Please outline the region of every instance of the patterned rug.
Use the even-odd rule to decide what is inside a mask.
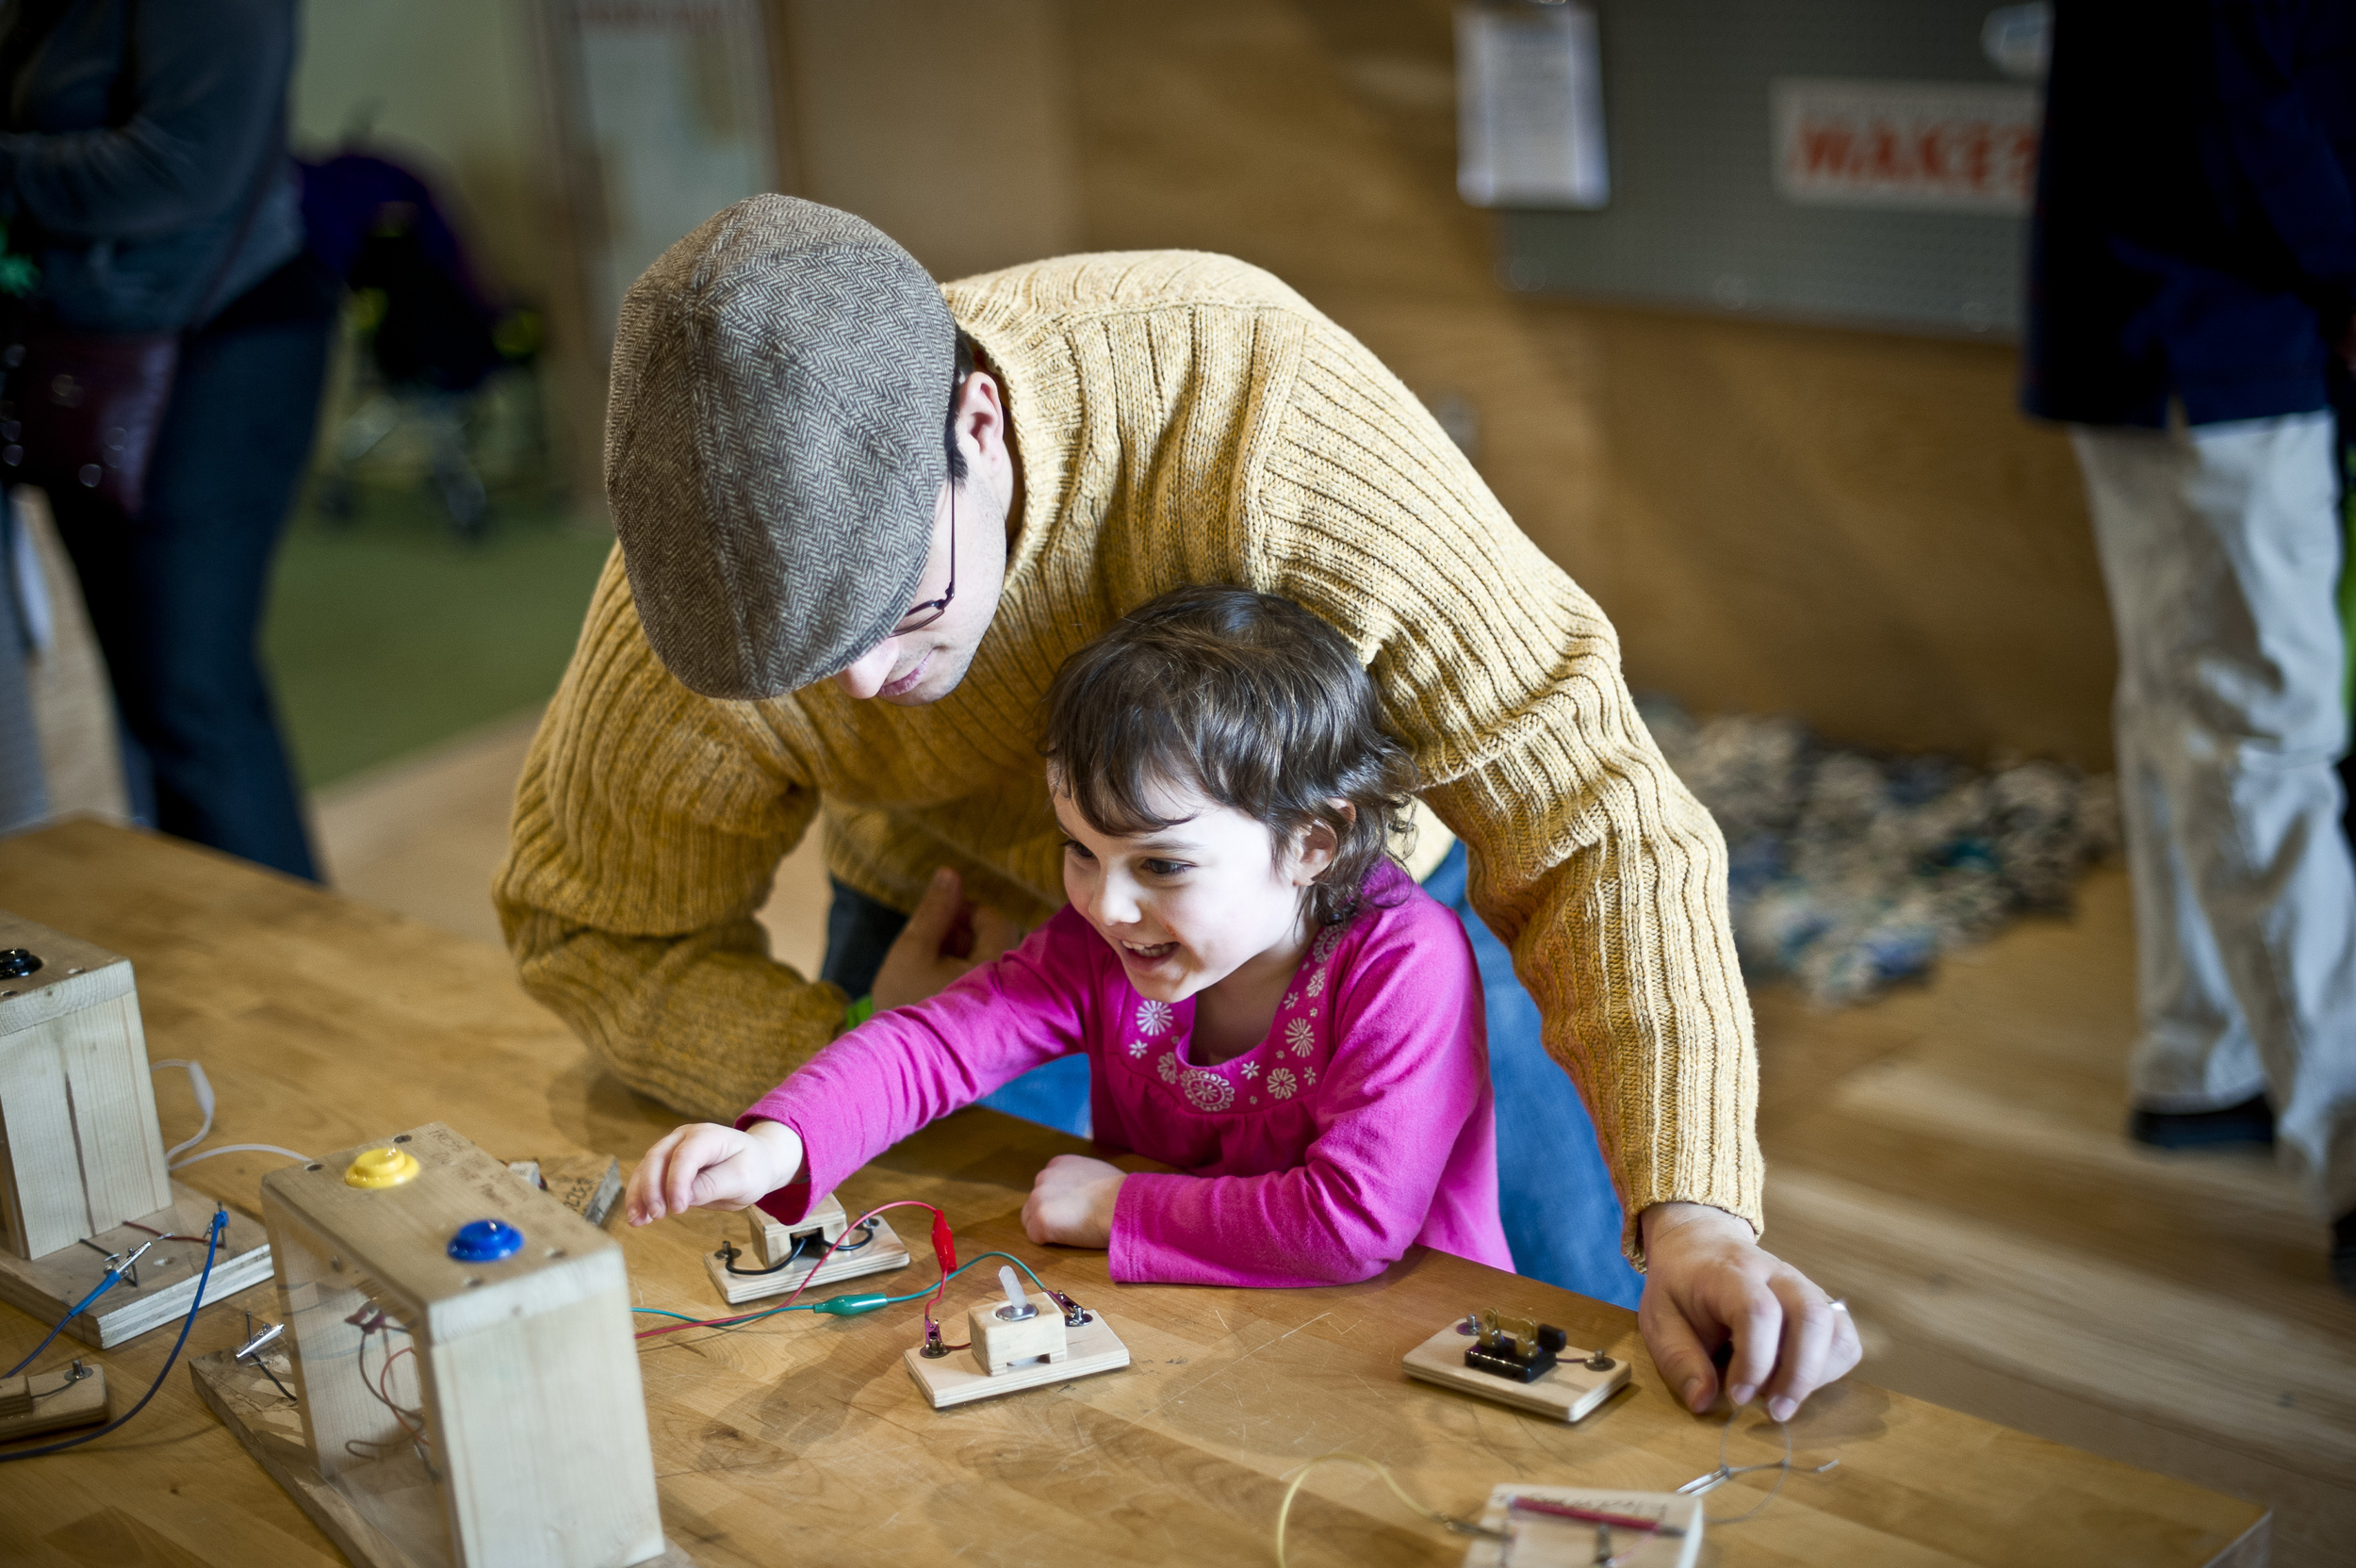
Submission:
[[[1985,939],[2020,912],[2067,910],[2084,870],[2116,851],[2119,830],[2114,781],[2051,761],[2003,762],[1984,772],[1938,757],[1887,757],[1824,746],[1795,718],[1732,715],[1698,721],[1674,703],[1649,698],[1639,705],[1671,765],[1715,816],[1728,842],[1733,927],[1745,970],[1756,978],[1789,977],[1822,1005],[1861,1001],[1898,980],[1927,974],[1940,955]]]

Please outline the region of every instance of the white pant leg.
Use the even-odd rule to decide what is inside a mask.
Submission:
[[[2342,634],[2334,600],[2341,558],[2331,416],[2318,414],[2159,432],[2073,427],[2120,649],[2115,724],[2138,937],[2140,1036],[2129,1074],[2136,1103],[2155,1110],[2199,1110],[2229,1104],[2265,1086],[2276,1111],[2278,1149],[2327,1215],[2356,1209],[2356,868],[2339,825],[2342,797],[2333,764],[2347,743]]]

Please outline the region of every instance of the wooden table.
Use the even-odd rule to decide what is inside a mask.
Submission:
[[[797,1315],[727,1335],[690,1331],[648,1344],[642,1364],[667,1531],[708,1568],[743,1563],[1248,1563],[1267,1561],[1282,1478],[1303,1460],[1342,1447],[1376,1456],[1432,1507],[1472,1513],[1499,1480],[1667,1490],[1715,1465],[1720,1421],[1687,1416],[1665,1393],[1639,1344],[1632,1314],[1441,1254],[1418,1253],[1365,1285],[1285,1292],[1111,1285],[1103,1254],[1030,1247],[1017,1215],[1037,1166],[1078,1141],[983,1111],[967,1111],[906,1141],[845,1184],[846,1204],[916,1196],[946,1208],[965,1252],[1003,1246],[1037,1262],[1047,1282],[1104,1310],[1136,1356],[1129,1370],[938,1414],[922,1404],[900,1362],[920,1332],[915,1304],[841,1322]],[[622,1087],[517,988],[503,954],[169,841],[77,822],[0,842],[0,906],[132,957],[154,1056],[202,1060],[220,1095],[213,1142],[266,1141],[319,1152],[438,1119],[505,1158],[575,1150],[636,1157],[675,1118]],[[2008,1430],[1852,1380],[1815,1397],[1792,1429],[1801,1462],[1842,1462],[1827,1476],[1795,1476],[1756,1518],[1709,1532],[1705,1560],[1722,1564],[2253,1564],[2266,1560],[2263,1508]],[[55,1564],[329,1564],[336,1553],[205,1409],[178,1368],[133,1426],[83,1450],[0,1468],[0,1562]],[[1436,1328],[1482,1304],[1533,1314],[1636,1360],[1634,1388],[1568,1429],[1404,1379],[1399,1357]],[[1455,1564],[1464,1549],[1348,1466],[1316,1471],[1293,1514],[1296,1564]],[[735,1218],[702,1215],[623,1236],[642,1303],[716,1315],[700,1257]],[[272,1157],[231,1155],[188,1168],[182,1179],[251,1212]],[[122,1411],[155,1375],[172,1336],[161,1330],[102,1359]],[[234,1344],[247,1310],[275,1315],[263,1286],[199,1315],[190,1355]],[[179,1073],[156,1075],[166,1136],[188,1136],[196,1119]],[[0,1307],[0,1354],[14,1362],[45,1327]],[[1753,1410],[1736,1427],[1738,1454],[1770,1459],[1774,1430]],[[1714,1493],[1711,1513],[1739,1513],[1763,1495],[1764,1475]],[[929,1262],[887,1279],[919,1282]]]

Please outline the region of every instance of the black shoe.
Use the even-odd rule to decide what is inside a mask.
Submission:
[[[2356,1296],[2356,1211],[2352,1211],[2334,1221],[2331,1261],[2333,1277],[2344,1292]]]
[[[2270,1147],[2274,1141],[2274,1116],[2263,1093],[2235,1105],[2203,1112],[2172,1113],[2135,1109],[2131,1114],[2127,1134],[2135,1141],[2160,1149],[2182,1150],[2249,1144]]]

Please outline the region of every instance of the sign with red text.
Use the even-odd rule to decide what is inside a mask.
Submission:
[[[1939,210],[2018,217],[2031,210],[2038,145],[2039,104],[2034,90],[2005,86],[1924,82],[1782,78],[1772,84],[1775,182],[1786,199],[1800,204]]]

